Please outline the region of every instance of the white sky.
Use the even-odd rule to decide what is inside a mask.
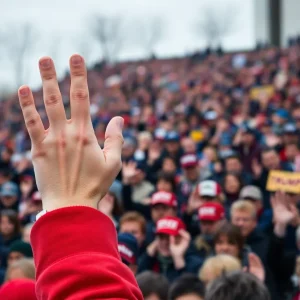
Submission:
[[[254,23],[254,5],[253,0],[108,0],[5,0],[1,0],[0,19],[0,29],[4,30],[12,24],[20,24],[28,21],[32,23],[38,32],[38,45],[29,53],[25,83],[35,87],[40,84],[37,66],[38,58],[44,55],[53,55],[56,62],[59,75],[63,74],[67,67],[69,57],[72,53],[80,52],[82,43],[88,44],[91,50],[89,59],[91,63],[101,58],[100,49],[88,32],[89,16],[96,14],[102,14],[120,16],[130,23],[136,18],[146,18],[150,16],[160,16],[165,19],[166,27],[165,37],[158,45],[156,51],[159,56],[182,55],[198,48],[204,43],[194,35],[193,25],[201,13],[201,9],[209,3],[218,6],[226,6],[234,4],[236,8],[236,30],[229,36],[224,39],[223,46],[227,49],[244,49],[253,47],[255,42]],[[14,84],[14,75],[12,71],[13,65],[10,58],[0,59],[1,63],[0,76],[0,90]],[[141,49],[128,43],[119,58],[133,58],[142,56]]]

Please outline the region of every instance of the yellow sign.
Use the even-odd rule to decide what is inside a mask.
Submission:
[[[289,193],[300,194],[300,172],[296,172],[274,171],[270,171],[268,178],[267,185],[267,190],[273,192],[277,191],[281,191]]]
[[[270,98],[273,96],[274,92],[274,87],[271,85],[267,85],[265,86],[252,88],[250,91],[250,95],[251,99],[256,100],[260,100],[265,97]]]

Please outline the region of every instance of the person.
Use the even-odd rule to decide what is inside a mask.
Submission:
[[[215,256],[214,256],[207,259],[204,263],[200,270],[199,275],[200,280],[205,283],[206,287],[207,286],[212,282],[219,277],[224,273],[229,273],[233,271],[241,270],[242,266],[239,260],[236,258],[230,255],[226,254],[220,254]]]
[[[229,214],[230,208],[233,203],[238,199],[240,191],[243,185],[241,176],[240,175],[233,173],[226,173],[224,177],[223,189],[224,193],[226,199],[224,204],[226,210],[228,216]]]
[[[191,234],[193,238],[199,234],[198,211],[201,205],[207,202],[222,202],[222,193],[221,186],[216,182],[212,180],[206,180],[201,182],[200,182],[191,194],[189,198],[187,203],[186,208],[182,216],[183,219],[187,227],[188,232]]]
[[[189,250],[191,238],[189,234],[185,229],[184,223],[178,217],[166,217],[159,220],[156,225],[156,239],[148,246],[146,251],[142,256],[140,260],[138,271],[140,273],[146,270],[153,270],[166,276],[170,282],[172,282],[185,272],[196,274],[202,263],[202,259],[195,255],[192,251],[187,251]]]
[[[189,274],[185,274],[176,280],[171,286],[169,290],[168,299],[169,300],[204,300],[205,293],[205,289],[204,284],[200,281],[196,275]]]
[[[163,300],[167,299],[169,286],[169,283],[165,276],[162,275],[155,272],[150,271],[146,271],[137,275],[136,279],[139,287],[140,288],[143,295],[143,299],[146,300]]]
[[[155,236],[156,224],[158,220],[164,217],[171,216],[176,217],[177,215],[177,208],[178,204],[176,196],[174,193],[162,191],[159,191],[153,194],[152,195],[150,204],[151,210],[151,220],[147,222],[147,226],[146,243],[147,245],[151,243],[155,238]]]
[[[263,200],[263,195],[260,189],[256,186],[252,185],[247,185],[249,186],[244,186],[241,190],[239,195],[239,199],[244,200],[250,201],[251,203],[255,205],[257,214],[257,227],[261,230],[265,232],[269,232],[272,228],[272,217],[273,217],[271,208],[264,208],[263,205],[264,201]]]
[[[35,106],[32,92],[28,86],[22,86],[18,92],[20,104],[32,144],[32,157],[38,188],[41,194],[44,210],[40,213],[31,233],[31,241],[34,252],[34,258],[37,271],[36,280],[36,294],[38,299],[44,299],[46,294],[49,299],[65,299],[72,298],[76,299],[93,298],[121,298],[139,300],[143,299],[133,274],[121,261],[117,246],[117,239],[115,227],[109,218],[97,210],[98,202],[107,192],[121,168],[122,133],[123,119],[119,117],[113,118],[109,123],[106,130],[104,148],[100,148],[94,132],[89,114],[90,107],[88,94],[87,75],[84,60],[80,55],[73,55],[70,60],[71,88],[70,92],[71,118],[67,121],[61,96],[58,85],[53,60],[49,57],[44,57],[39,62],[40,73],[43,81],[44,97],[45,106],[50,126],[46,131]]]
[[[119,233],[128,233],[133,235],[136,239],[139,247],[141,248],[143,245],[145,241],[146,235],[146,228],[147,224],[145,219],[140,213],[136,212],[132,211],[134,212],[128,212],[123,215],[120,220],[119,227]]]
[[[37,214],[41,211],[42,211],[42,202],[40,194],[38,191],[35,191],[31,196],[29,200],[26,204],[26,207],[20,216],[19,216],[21,220],[22,224],[26,224],[34,222]]]
[[[6,262],[8,253],[9,252],[9,248],[12,244],[13,243],[21,238],[21,234],[20,223],[17,213],[13,210],[3,210],[1,211],[0,222],[0,240],[1,262],[1,266],[4,267],[6,266]]]
[[[270,294],[264,284],[253,275],[252,274],[240,271],[236,271],[228,274],[224,274],[218,278],[214,281],[212,283],[207,290],[205,300],[236,300],[240,299],[255,300],[271,300]]]
[[[207,202],[202,205],[199,209],[198,213],[199,217],[199,222],[200,230],[201,234],[195,237],[194,242],[195,247],[199,253],[200,257],[205,257],[211,254],[213,248],[213,244],[214,236],[218,228],[222,224],[225,219],[225,212],[224,208],[220,203],[216,202]]]
[[[12,263],[8,268],[6,272],[5,279],[6,282],[12,280],[26,278],[30,279],[35,280],[35,268],[34,264],[33,259],[26,258],[22,258]]]
[[[11,209],[17,212],[18,212],[18,196],[19,190],[18,192],[18,187],[15,183],[10,181],[5,183],[1,186],[0,195],[0,208],[1,210],[6,209]]]
[[[34,224],[35,223],[28,223],[28,224],[24,226],[22,234],[22,240],[27,243],[30,243],[30,236],[32,228]]]
[[[127,265],[134,275],[136,275],[137,269],[137,264],[139,252],[138,244],[136,239],[132,234],[128,233],[122,233],[118,234],[118,248],[123,263]]]
[[[9,249],[7,261],[7,265],[10,266],[16,261],[20,260],[22,258],[32,258],[33,256],[32,249],[30,244],[20,240],[18,240],[11,244],[11,245]]]

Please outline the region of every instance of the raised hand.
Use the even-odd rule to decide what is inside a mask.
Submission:
[[[196,186],[192,192],[189,197],[186,210],[187,214],[191,215],[192,214],[199,209],[202,204],[204,204],[204,203],[200,198],[198,194],[198,189]]]
[[[260,165],[257,159],[254,159],[252,162],[252,171],[255,177],[255,178],[259,178],[260,177],[262,172],[262,168],[261,163]]]
[[[131,179],[138,173],[138,171],[136,167],[136,162],[132,161],[131,161],[127,163],[123,163],[122,171],[123,183],[125,184],[129,184],[131,183]]]
[[[190,234],[186,231],[182,229],[179,233],[180,237],[178,242],[174,236],[170,236],[170,251],[173,258],[175,260],[179,258],[185,259],[184,258],[184,256],[190,244],[191,238]]]
[[[104,149],[102,150],[98,144],[92,125],[89,112],[90,107],[87,80],[87,74],[84,59],[78,55],[73,55],[70,60],[70,68],[71,84],[70,95],[71,119],[67,119],[58,85],[54,63],[50,57],[44,57],[38,62],[43,85],[44,102],[50,126],[46,131],[36,108],[32,92],[28,86],[22,86],[19,90],[19,99],[26,125],[32,144],[32,157],[38,188],[42,196],[44,210],[52,210],[67,206],[81,205],[97,208],[97,203],[105,194],[121,168],[121,151],[123,140],[122,134],[123,118],[116,117],[111,120],[106,129]]]
[[[287,225],[288,224],[296,217],[297,217],[297,210],[290,202],[289,204],[289,199],[287,195],[285,193],[277,191],[271,198],[271,203],[273,211],[273,218],[275,223]]]
[[[252,274],[257,277],[260,281],[264,282],[265,278],[265,272],[264,267],[261,260],[257,255],[253,253],[249,253],[248,256],[249,267],[248,268],[248,272]]]

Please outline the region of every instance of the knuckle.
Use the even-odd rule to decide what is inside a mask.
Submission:
[[[48,106],[57,105],[60,101],[60,95],[58,94],[51,94],[45,97],[45,104]]]
[[[79,101],[86,100],[88,97],[88,93],[86,89],[76,89],[72,94],[72,98],[75,100]]]
[[[56,79],[56,77],[55,73],[46,73],[42,75],[42,78],[47,81],[49,81],[55,79]]]
[[[21,101],[21,104],[22,108],[25,108],[30,106],[34,104],[34,102],[30,99],[25,99]]]
[[[38,116],[36,115],[31,115],[27,117],[25,121],[25,123],[27,128],[31,128],[35,126],[37,124],[38,120]]]

